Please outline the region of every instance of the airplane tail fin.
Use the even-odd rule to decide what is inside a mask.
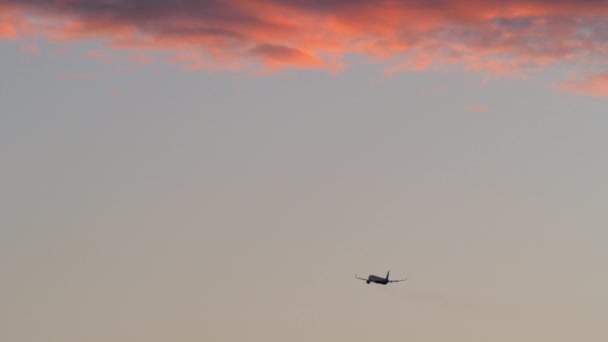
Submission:
[[[389,280],[389,277],[390,271],[388,271],[386,276],[386,280]]]

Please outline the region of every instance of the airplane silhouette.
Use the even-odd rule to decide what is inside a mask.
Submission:
[[[360,280],[364,280],[368,285],[371,282],[383,285],[387,285],[389,283],[405,281],[407,278],[396,280],[389,280],[389,277],[390,271],[388,271],[385,278],[374,275],[369,275],[368,278],[361,278],[356,275],[355,277]]]

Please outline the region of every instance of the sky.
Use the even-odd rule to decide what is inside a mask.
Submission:
[[[608,303],[607,222],[608,126],[608,3],[597,0],[436,1],[344,0],[206,0],[154,1],[132,0],[0,0],[0,275],[0,341],[97,342],[275,342],[400,340],[423,342],[561,342],[606,340],[605,308]],[[407,281],[382,287],[357,280],[354,276],[383,275],[390,269],[391,278],[407,277]]]

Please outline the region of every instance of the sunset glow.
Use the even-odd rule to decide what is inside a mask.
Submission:
[[[195,56],[196,62],[188,64],[189,69],[199,69],[196,65],[212,65],[216,68],[242,71],[262,68],[274,70],[286,67],[322,69],[335,72],[346,67],[343,59],[349,54],[359,54],[373,61],[385,62],[388,73],[410,70],[418,71],[455,64],[463,70],[500,75],[508,75],[540,69],[559,63],[584,67],[599,73],[604,71],[592,69],[602,65],[608,44],[604,29],[606,9],[592,2],[570,1],[519,1],[506,3],[501,1],[433,2],[373,0],[365,1],[303,1],[275,0],[253,1],[242,0],[210,1],[153,2],[134,0],[117,2],[64,0],[44,4],[34,1],[3,1],[0,8],[0,38],[27,40],[38,35],[57,43],[68,43],[84,39],[102,39],[107,49],[134,49],[139,62],[151,63],[152,59],[143,57],[143,51]],[[582,86],[576,91],[587,92],[588,87]]]

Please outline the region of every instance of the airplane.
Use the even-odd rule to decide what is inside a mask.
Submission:
[[[364,280],[368,285],[371,282],[383,285],[387,285],[388,283],[399,282],[407,280],[407,277],[403,279],[395,280],[389,280],[389,277],[390,271],[388,271],[385,278],[374,275],[369,275],[368,278],[361,278],[356,275],[355,277],[360,280]]]

